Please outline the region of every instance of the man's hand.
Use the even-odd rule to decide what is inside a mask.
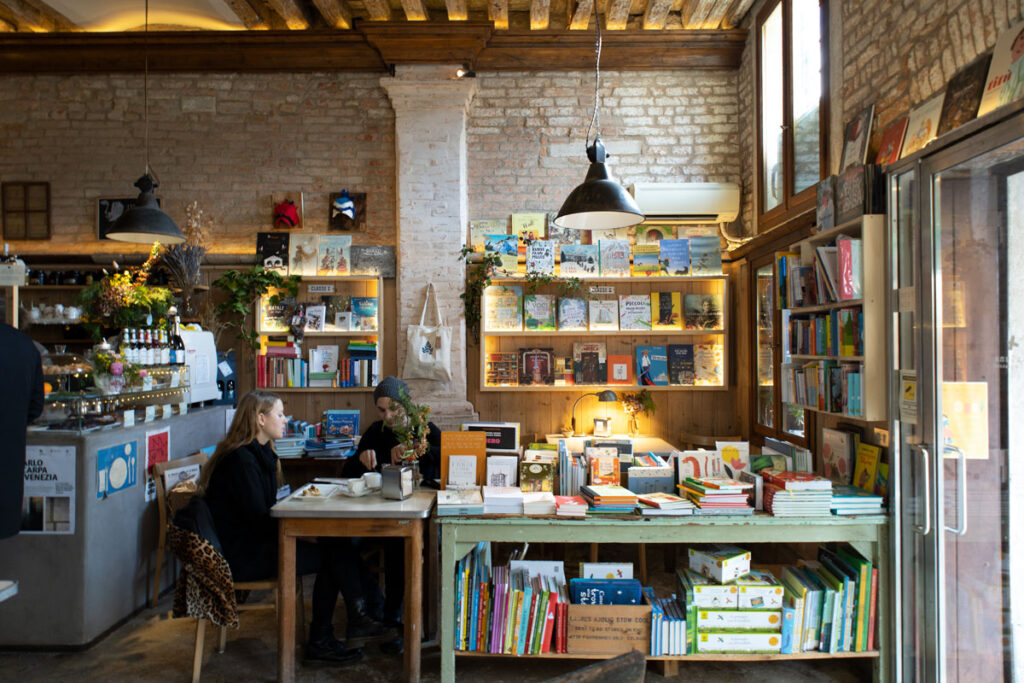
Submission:
[[[366,469],[371,471],[375,469],[377,463],[375,451],[371,449],[360,453],[359,458],[360,461]]]
[[[391,451],[391,464],[394,465],[400,464],[402,462],[402,458],[405,452],[405,447],[400,444],[393,447]]]

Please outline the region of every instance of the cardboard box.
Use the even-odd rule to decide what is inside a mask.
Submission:
[[[734,632],[715,631],[698,633],[696,648],[697,653],[713,652],[730,653],[779,653],[781,649],[781,634],[777,632],[764,633],[758,632]]]
[[[689,567],[698,572],[721,583],[727,583],[745,575],[750,572],[751,555],[749,551],[730,545],[712,545],[702,549],[689,548]]]
[[[781,610],[720,609],[698,609],[696,621],[698,631],[740,630],[755,631],[781,631]]]
[[[651,605],[581,605],[569,604],[568,609],[568,632],[567,649],[570,654],[592,653],[597,654],[620,654],[635,650],[646,652],[650,649]]]
[[[738,588],[738,608],[743,609],[780,609],[783,604],[783,589],[775,577],[768,572],[760,570],[753,570],[747,575],[736,580],[735,584]]]
[[[691,569],[677,570],[680,592],[684,599],[684,604],[688,607],[692,605],[698,608],[738,608],[738,587],[733,584],[720,584],[705,576]]]

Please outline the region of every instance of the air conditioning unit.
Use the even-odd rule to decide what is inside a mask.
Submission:
[[[647,220],[660,220],[691,223],[728,223],[736,220],[739,212],[740,200],[740,189],[737,183],[637,183],[630,186],[630,190]]]

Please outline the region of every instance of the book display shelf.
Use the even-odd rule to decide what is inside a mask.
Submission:
[[[260,337],[260,349],[255,362],[256,386],[280,393],[372,393],[379,374],[379,364],[382,357],[383,285],[381,278],[374,276],[304,276],[300,284],[297,298],[272,306],[267,295],[257,304],[256,330]],[[299,322],[299,316],[304,326],[302,340],[296,340],[289,327]]]
[[[885,215],[866,214],[827,230],[821,231],[776,254],[776,268],[778,275],[777,303],[783,312],[781,386],[782,402],[818,412],[868,422],[887,420],[888,382],[886,372],[886,340]]]
[[[484,292],[480,345],[480,391],[576,391],[607,387],[620,390],[671,390],[720,391],[728,389],[726,349],[729,343],[729,297],[727,275],[677,276],[586,277],[580,294],[563,295],[557,278],[538,286],[531,294],[525,277],[496,277]]]

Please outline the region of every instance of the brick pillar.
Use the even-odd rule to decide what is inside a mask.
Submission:
[[[443,429],[477,416],[467,399],[466,334],[461,295],[465,286],[465,266],[456,257],[464,241],[468,217],[466,127],[467,106],[476,92],[475,79],[452,79],[458,65],[398,65],[394,77],[382,77],[381,86],[387,92],[395,112],[395,143],[397,159],[397,357],[399,373],[404,366],[407,325],[418,323],[428,281],[434,283],[444,321],[452,327],[452,382],[407,379],[414,400],[431,405],[434,421]]]

